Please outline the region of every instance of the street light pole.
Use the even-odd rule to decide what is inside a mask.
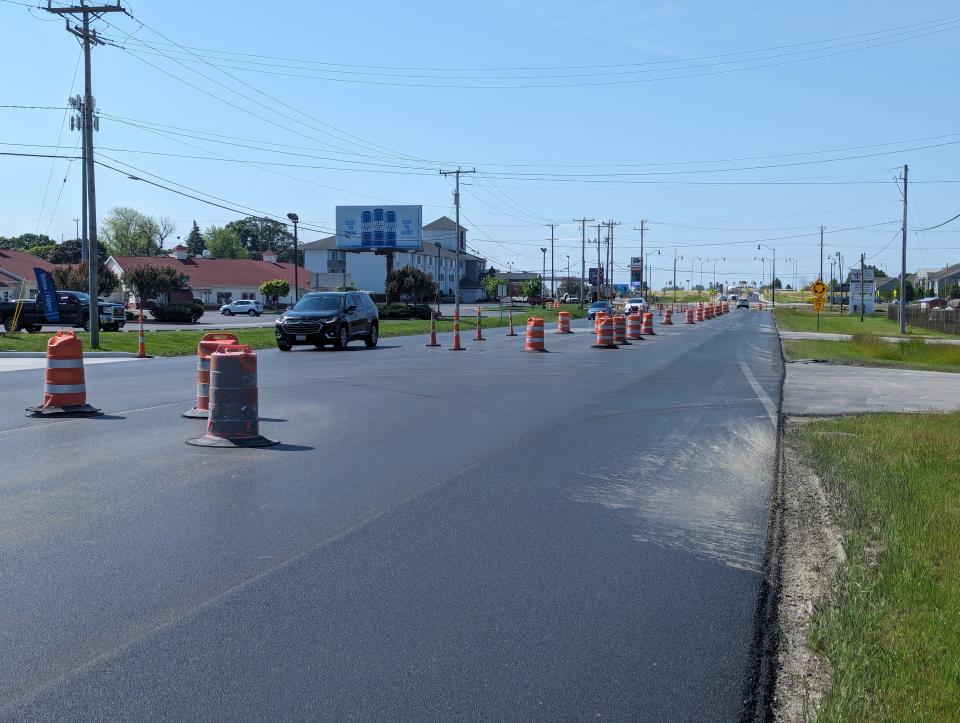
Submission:
[[[766,244],[758,243],[757,249],[760,250],[761,246],[767,248],[773,252],[772,264],[771,281],[772,305],[774,308],[776,304],[776,249]]]
[[[293,222],[294,232],[294,289],[295,305],[299,300],[299,294],[298,273],[299,263],[298,240],[298,226],[299,218],[297,214],[292,212],[287,214],[288,219]]]
[[[677,260],[684,260],[682,255],[678,257],[676,253],[676,249],[674,249],[673,274],[672,284],[673,294],[673,301],[676,305],[676,274]]]
[[[541,247],[541,251],[543,255],[543,269],[541,279],[541,297],[545,296],[544,292],[545,290],[545,259],[547,250],[545,247]]]

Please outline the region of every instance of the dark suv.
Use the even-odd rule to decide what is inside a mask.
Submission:
[[[345,349],[352,339],[363,339],[368,348],[376,347],[379,335],[379,324],[378,309],[366,292],[315,292],[304,295],[293,308],[285,311],[276,319],[275,330],[277,345],[280,350],[289,352],[294,345],[312,344],[319,348],[330,342],[336,349]]]

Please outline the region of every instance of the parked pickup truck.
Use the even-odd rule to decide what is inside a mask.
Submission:
[[[33,333],[40,331],[42,326],[56,324],[47,320],[41,300],[24,300],[14,329],[14,319],[16,312],[17,301],[0,302],[0,323],[6,331],[23,330]],[[86,293],[75,291],[59,291],[57,295],[60,315],[60,325],[81,328],[89,331],[89,298]],[[127,323],[124,306],[99,299],[98,304],[100,327],[106,331],[117,331]]]

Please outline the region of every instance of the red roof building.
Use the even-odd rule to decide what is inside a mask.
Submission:
[[[239,299],[250,299],[265,300],[257,289],[262,282],[277,279],[287,280],[291,287],[291,295],[280,299],[280,303],[289,303],[293,301],[294,264],[247,259],[219,259],[187,256],[184,249],[174,249],[174,255],[154,257],[124,256],[111,256],[107,261],[107,266],[119,276],[127,269],[137,265],[164,266],[174,268],[187,278],[187,286],[193,291],[194,297],[209,306],[218,305]],[[300,266],[297,273],[301,296],[309,287],[312,274]],[[124,289],[113,298],[126,304],[128,295]]]
[[[0,299],[5,300],[15,299],[22,295],[26,298],[32,298],[36,296],[37,291],[34,267],[38,267],[50,272],[57,266],[26,251],[14,250],[0,250]]]

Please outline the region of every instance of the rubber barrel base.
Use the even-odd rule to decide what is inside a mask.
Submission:
[[[590,348],[603,349],[615,349],[620,348],[615,344],[593,344]]]
[[[45,407],[39,406],[26,409],[26,416],[36,417],[57,416],[73,416],[78,417],[103,415],[103,412],[99,409],[95,408],[88,404],[65,407]]]
[[[271,446],[279,444],[279,440],[273,440],[260,436],[250,438],[230,439],[208,435],[199,438],[186,440],[187,444],[195,446],[208,447],[231,448],[246,448]]]
[[[205,410],[202,410],[195,408],[182,413],[182,417],[198,419],[209,419],[209,409]]]

